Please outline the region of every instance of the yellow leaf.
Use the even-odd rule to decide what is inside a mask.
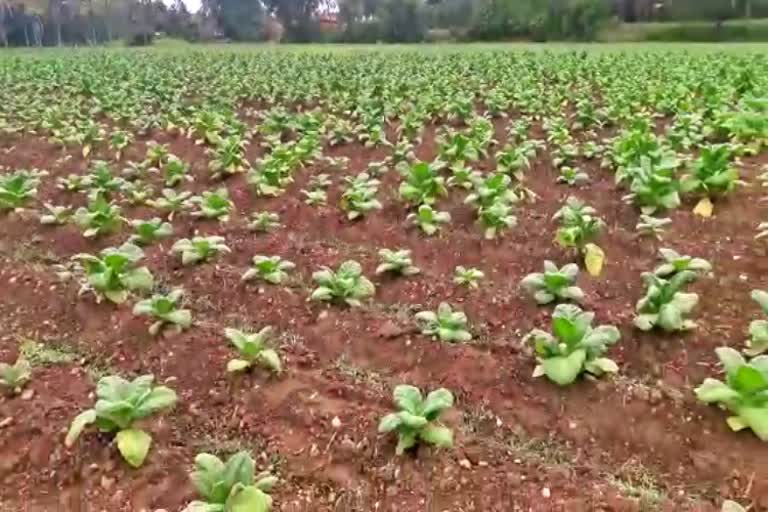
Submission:
[[[84,158],[87,158],[91,151],[91,146],[89,145],[87,145],[83,147],[82,154]]]
[[[589,274],[595,277],[600,276],[605,260],[605,253],[600,247],[594,244],[588,244],[585,246],[584,259],[584,263]]]
[[[713,205],[711,201],[707,196],[699,201],[693,210],[694,214],[707,218],[711,217],[714,209]]]

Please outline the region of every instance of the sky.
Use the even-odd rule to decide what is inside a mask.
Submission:
[[[189,12],[195,13],[200,9],[201,5],[201,0],[183,0],[183,1],[187,8]],[[172,0],[162,0],[168,6],[170,6],[175,2]]]

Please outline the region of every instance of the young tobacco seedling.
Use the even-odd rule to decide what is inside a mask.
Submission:
[[[189,205],[189,201],[192,197],[192,193],[188,191],[177,192],[171,188],[167,188],[162,190],[160,198],[148,200],[147,204],[152,207],[167,213],[167,217],[169,221],[172,221],[175,214],[182,211]]]
[[[755,356],[760,355],[768,351],[768,320],[764,319],[758,319],[751,322],[749,328],[750,339],[746,342],[747,348],[743,351],[749,356]],[[759,304],[765,314],[768,315],[768,292],[760,290],[753,290],[750,297]]]
[[[590,179],[588,174],[576,168],[568,166],[564,166],[560,168],[560,174],[557,179],[557,183],[565,183],[571,186],[580,185],[589,182]]]
[[[569,197],[563,207],[554,214],[553,220],[559,221],[560,226],[556,233],[556,240],[562,247],[569,248],[575,248],[582,252],[586,245],[594,240],[603,228],[604,223],[600,218],[596,216],[596,210],[575,197]]]
[[[0,175],[0,211],[20,208],[28,201],[37,196],[37,190],[40,180],[35,174],[23,170],[10,174]]]
[[[189,165],[173,155],[167,162],[163,168],[164,180],[165,187],[174,187],[185,181],[193,181],[193,177],[189,173]]]
[[[763,355],[755,357],[748,361],[737,351],[729,347],[721,347],[716,349],[716,353],[726,373],[725,383],[717,379],[707,378],[695,391],[697,398],[704,403],[718,403],[733,414],[727,418],[727,423],[732,430],[737,431],[750,428],[761,441],[768,441],[768,356]]]
[[[732,164],[733,153],[728,144],[720,144],[702,148],[700,156],[694,163],[692,171],[681,179],[680,189],[682,193],[690,193],[699,194],[709,197],[721,196],[730,192],[740,183],[738,170]]]
[[[407,170],[404,182],[400,184],[399,192],[400,196],[407,201],[415,205],[425,204],[430,205],[434,204],[437,198],[447,194],[447,190],[445,186],[445,181],[430,164],[423,162],[419,162],[414,164]]]
[[[565,386],[574,382],[578,376],[584,372],[597,376],[607,373],[615,373],[619,370],[615,362],[602,356],[607,350],[609,346],[614,344],[620,339],[620,333],[615,326],[604,325],[593,328],[591,324],[594,318],[594,313],[581,311],[576,305],[560,304],[555,309],[552,319],[552,334],[535,328],[526,336],[524,341],[533,343],[538,363],[533,375],[535,377],[545,375],[558,385]]]
[[[327,199],[327,194],[325,190],[321,189],[314,189],[312,190],[303,190],[301,191],[305,198],[305,204],[312,206],[325,206]]]
[[[496,199],[489,207],[479,207],[478,212],[479,221],[485,229],[484,234],[485,239],[491,240],[496,238],[500,233],[517,225],[517,218],[514,214],[514,209],[510,204],[500,199]]]
[[[630,194],[624,196],[623,201],[635,204],[640,207],[642,213],[650,215],[658,211],[674,209],[680,205],[679,189],[680,184],[676,174],[677,162],[672,160],[655,163],[647,157],[642,157],[640,166],[629,170],[632,180],[630,187]]]
[[[336,272],[326,266],[313,274],[313,279],[318,285],[311,295],[309,299],[320,301],[342,301],[353,307],[358,307],[362,305],[361,300],[371,296],[375,293],[375,285],[362,274],[362,268],[358,262],[350,260],[341,264]]]
[[[461,266],[456,266],[454,274],[454,283],[463,286],[465,286],[471,289],[479,289],[479,281],[485,277],[484,273],[478,269],[472,267],[468,268]]]
[[[190,327],[192,323],[192,316],[189,309],[179,309],[184,293],[184,289],[176,289],[165,295],[160,294],[154,295],[150,298],[137,302],[133,309],[133,314],[138,316],[143,315],[152,317],[155,321],[148,329],[149,333],[154,336],[158,335],[166,326],[170,326],[173,332],[177,333]]]
[[[273,499],[268,494],[277,482],[277,478],[266,471],[255,476],[255,462],[247,451],[241,451],[231,456],[225,463],[216,456],[206,453],[201,453],[195,457],[195,470],[190,476],[193,484],[202,501],[192,501],[183,512],[271,512]]]
[[[191,215],[197,218],[216,219],[222,222],[228,222],[230,213],[235,208],[229,197],[227,189],[221,188],[214,192],[206,191],[202,193],[202,196],[194,196],[189,199],[189,203],[198,205],[198,209],[192,212]]]
[[[31,378],[31,364],[25,359],[19,357],[16,362],[12,365],[0,362],[0,389],[7,388],[11,393],[16,394],[20,393],[22,388]]]
[[[249,230],[259,232],[270,232],[280,228],[280,221],[279,216],[277,213],[266,211],[256,212],[251,216],[251,220],[248,226]]]
[[[461,311],[454,311],[448,303],[443,302],[438,307],[437,312],[429,311],[423,311],[416,314],[415,317],[416,322],[424,335],[436,337],[442,341],[453,343],[457,342],[461,343],[470,341],[472,336],[467,327],[468,322],[466,314]]]
[[[72,216],[71,208],[68,206],[55,206],[48,203],[44,203],[44,208],[48,212],[40,215],[40,223],[43,225],[63,225],[67,223]]]
[[[709,262],[701,258],[694,258],[690,256],[684,256],[671,249],[665,248],[659,248],[660,257],[665,262],[659,266],[653,271],[656,276],[668,279],[678,273],[685,271],[689,271],[697,273],[707,273],[713,268]]]
[[[482,180],[482,175],[478,172],[473,170],[462,162],[457,162],[450,166],[451,175],[446,182],[448,187],[462,188],[468,190],[472,189],[475,181]]]
[[[376,198],[376,194],[378,190],[379,180],[374,179],[365,173],[360,173],[356,178],[346,180],[349,185],[342,194],[341,205],[341,209],[347,212],[347,219],[352,220],[363,217],[371,211],[382,209],[382,204]]]
[[[442,448],[453,447],[453,434],[451,430],[441,424],[438,420],[443,411],[452,407],[454,402],[454,398],[451,392],[443,388],[431,391],[424,400],[420,390],[414,386],[406,385],[397,385],[393,393],[393,400],[399,412],[388,414],[381,419],[378,428],[379,433],[398,432],[398,443],[396,447],[396,455],[401,455],[407,450],[411,449],[420,441]]]
[[[103,296],[112,302],[119,304],[126,301],[130,292],[151,290],[154,283],[153,277],[147,267],[137,267],[137,263],[145,256],[142,249],[130,243],[126,243],[117,248],[112,247],[102,250],[98,256],[87,254],[74,255],[72,259],[80,264],[85,274],[85,280],[81,292],[89,290],[95,291],[99,299]]]
[[[375,271],[377,275],[389,272],[406,276],[414,275],[419,273],[420,269],[413,264],[410,250],[396,250],[382,249],[378,251],[381,262]]]
[[[657,276],[652,273],[644,273],[643,278],[647,287],[646,295],[638,301],[636,308],[637,314],[634,320],[634,325],[641,330],[648,331],[657,326],[667,332],[695,329],[696,323],[683,317],[688,314],[694,309],[698,302],[699,296],[694,293],[684,293],[679,290],[697,277],[693,271],[683,271],[675,274],[668,280]]]
[[[433,235],[440,229],[440,225],[450,223],[451,219],[450,213],[446,212],[440,212],[433,209],[431,205],[421,204],[416,213],[410,213],[406,218],[407,223],[418,226],[426,235]]]
[[[163,222],[160,218],[156,217],[149,220],[134,220],[130,222],[136,232],[129,238],[129,242],[142,246],[150,245],[158,241],[163,238],[167,238],[173,234],[173,228],[171,224],[167,222]]]
[[[552,261],[546,260],[544,264],[544,273],[531,273],[521,281],[521,287],[541,305],[550,303],[554,301],[571,301],[580,302],[584,296],[583,290],[574,285],[579,271],[578,265],[572,263],[566,265],[559,269]]]
[[[640,214],[640,219],[635,228],[638,233],[643,236],[654,236],[657,240],[661,240],[666,228],[672,224],[672,220],[669,218],[659,218],[644,214]]]
[[[96,391],[97,400],[93,409],[89,409],[81,413],[74,419],[66,436],[65,443],[66,447],[72,447],[86,426],[95,424],[101,432],[116,432],[116,441],[118,449],[125,461],[135,469],[142,465],[149,451],[152,439],[150,435],[143,430],[134,427],[134,423],[155,413],[172,407],[177,401],[176,393],[166,386],[153,386],[154,378],[151,374],[138,377],[132,381],[128,381],[118,376],[107,376],[99,380]]]
[[[224,243],[224,237],[218,236],[210,236],[206,237],[195,237],[191,240],[184,238],[175,242],[171,249],[172,253],[181,253],[182,265],[189,265],[207,261],[220,253],[230,253],[231,249]]]
[[[98,195],[85,207],[81,207],[76,210],[73,216],[73,221],[83,230],[83,236],[89,238],[104,234],[114,233],[119,230],[123,222],[123,218],[120,216],[121,208],[109,202],[102,195]]]
[[[273,349],[269,347],[268,343],[272,335],[272,328],[268,326],[263,328],[258,333],[250,333],[231,328],[225,329],[225,336],[237,350],[240,358],[233,359],[228,362],[227,367],[227,372],[236,372],[243,371],[250,368],[256,364],[260,365],[276,373],[281,373],[282,369],[280,358],[277,352]]]
[[[242,281],[250,281],[256,279],[260,279],[272,284],[281,284],[288,276],[288,271],[295,269],[295,264],[289,261],[284,260],[279,256],[271,256],[255,255],[252,260],[252,268],[246,271],[241,278]]]

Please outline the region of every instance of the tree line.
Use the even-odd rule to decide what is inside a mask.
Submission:
[[[419,42],[435,36],[463,40],[592,40],[603,23],[613,18],[626,22],[707,20],[717,24],[732,18],[768,17],[768,0],[202,0],[201,10],[191,13],[182,0],[175,0],[170,6],[159,0],[0,0],[0,46],[34,46],[91,45],[123,40],[131,44],[149,44],[156,33],[196,41],[221,40],[245,41],[278,40],[294,42]]]

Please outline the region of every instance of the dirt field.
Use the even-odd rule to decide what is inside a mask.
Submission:
[[[517,225],[495,240],[486,240],[463,188],[452,188],[435,206],[452,217],[436,236],[428,237],[405,221],[412,209],[397,194],[403,177],[393,168],[381,175],[377,196],[383,207],[351,222],[340,208],[345,177],[354,176],[393,153],[388,146],[365,147],[361,142],[322,143],[322,156],[350,159],[338,172],[317,159],[297,168],[279,197],[258,196],[242,172],[220,181],[210,178],[208,146],[167,125],[136,134],[119,159],[103,139],[84,157],[81,145],[58,145],[45,129],[0,134],[0,168],[46,170],[33,201],[0,216],[0,361],[11,363],[21,354],[32,362],[32,378],[21,393],[0,398],[0,511],[178,511],[196,497],[188,476],[196,453],[250,451],[260,469],[270,468],[280,479],[273,492],[276,511],[719,511],[723,499],[737,500],[754,511],[768,510],[768,447],[750,432],[731,432],[720,409],[697,402],[692,388],[721,373],[713,349],[725,345],[742,348],[749,322],[762,314],[749,291],[768,287],[766,242],[754,239],[757,225],[768,219],[764,190],[756,178],[768,165],[765,149],[736,160],[740,176],[747,184],[716,200],[711,219],[691,213],[699,198],[684,196],[681,206],[663,215],[673,220],[661,241],[637,234],[638,208],[624,201],[611,169],[581,155],[574,160],[591,181],[574,187],[559,183],[550,141],[533,158],[523,183],[537,198],[516,205]],[[127,224],[114,233],[86,239],[77,225],[41,226],[37,212],[43,204],[85,206],[87,195],[58,189],[57,178],[89,172],[94,160],[106,160],[114,171],[144,159],[153,140],[190,165],[191,180],[178,187],[198,194],[224,185],[235,206],[228,222],[196,219],[183,212],[172,219],[174,235],[144,248],[146,265],[155,276],[157,290],[183,286],[194,326],[178,334],[149,335],[150,319],[132,314],[133,300],[119,306],[78,292],[78,283],[57,278],[57,267],[76,255],[121,245],[132,231]],[[606,266],[598,278],[581,271],[577,283],[585,293],[582,309],[596,313],[596,323],[618,326],[622,338],[607,354],[619,364],[617,376],[580,380],[565,389],[532,375],[536,358],[523,338],[533,327],[548,329],[553,307],[536,305],[518,286],[522,278],[541,269],[544,260],[582,263],[579,255],[553,242],[558,225],[551,218],[570,195],[592,205],[607,225],[595,241],[606,254]],[[111,374],[130,376],[149,374],[178,393],[176,407],[143,423],[154,439],[144,467],[133,469],[124,462],[108,434],[87,430],[71,449],[62,442],[73,417],[93,404],[96,379]],[[708,260],[714,270],[690,286],[701,298],[692,316],[699,327],[686,333],[641,332],[632,326],[636,301],[645,293],[641,273],[655,268],[661,246]],[[428,390],[444,387],[455,393],[455,406],[441,417],[456,437],[452,450],[424,446],[397,458],[394,435],[377,435],[378,420],[392,410],[392,389],[403,382]],[[639,54],[611,77],[611,63],[594,58],[526,57],[548,70],[561,69],[563,77],[542,79],[538,90],[568,91],[569,75],[583,96],[586,84],[601,84],[593,97],[597,105],[656,64],[670,70],[682,61],[674,54]],[[254,131],[245,154],[251,164],[270,152],[260,115],[282,103],[291,112],[319,110],[343,117],[338,94],[325,106],[318,91],[306,85],[303,101],[257,98],[270,87],[256,84],[247,99],[237,90],[236,116]],[[360,309],[309,301],[314,270],[356,259],[377,289]],[[224,370],[235,352],[224,336],[225,327],[256,329],[273,326],[284,370],[279,376],[259,368],[241,375]],[[474,339],[468,344],[443,343],[421,334],[412,317],[418,311],[435,309],[443,301],[466,312]],[[473,86],[488,91],[492,73],[476,70],[491,58],[482,53],[441,56],[429,67],[459,70],[435,85],[444,97]],[[200,69],[202,76],[186,83],[182,96],[201,83],[211,83],[196,99],[212,94],[214,70],[188,56],[153,57],[145,67],[130,53],[104,63],[104,76],[116,77],[133,63],[149,76],[167,59],[169,71]],[[201,235],[222,235],[232,252],[188,267],[169,249],[177,239]],[[240,277],[256,254],[279,255],[297,266],[283,284],[242,283]],[[503,116],[491,116],[496,144],[470,167],[487,175],[496,169],[495,152],[510,143],[509,126],[527,114],[513,100]],[[375,274],[379,248],[407,248],[422,273],[408,278]],[[426,122],[414,158],[429,162],[439,157],[438,135],[446,125],[462,131],[468,122],[434,116]],[[335,75],[359,83],[353,56],[322,56],[307,81],[315,85]],[[394,53],[362,67],[385,69],[375,87],[402,86],[422,102],[404,75],[425,62],[392,63]],[[54,100],[69,90],[81,107],[105,96],[99,83],[90,96],[77,92],[75,72],[65,72],[47,85]],[[19,104],[40,84],[45,71],[27,72],[0,58],[6,79],[29,80],[13,91]],[[628,126],[621,120],[587,132],[570,129],[578,145],[589,139],[608,144]],[[303,192],[318,173],[330,174],[326,206],[305,205]],[[278,213],[282,227],[266,234],[248,230],[249,216],[256,210]],[[712,78],[707,66],[722,62],[710,55],[690,60],[686,84],[695,98],[697,76]],[[452,282],[457,265],[480,268],[485,275],[476,290]],[[256,53],[240,82],[284,59],[296,66],[307,65],[308,57],[283,55],[261,65]],[[118,194],[122,217],[141,220],[162,215],[147,204],[130,205]],[[530,139],[547,140],[546,118],[557,111],[531,120]],[[111,130],[126,125],[103,112],[79,111]],[[662,139],[676,117],[661,111],[653,130]],[[672,87],[671,80],[649,76],[638,78],[644,86]],[[754,91],[765,93],[768,73],[763,59]],[[396,143],[400,124],[393,116],[385,127],[388,140]],[[149,174],[143,179],[156,193],[164,187],[160,174]],[[0,118],[29,127],[34,123],[6,112]],[[477,94],[472,115],[485,113],[484,95]],[[298,138],[294,129],[285,130],[283,142]],[[573,121],[573,102],[561,112]],[[296,70],[286,73],[285,82],[301,76]]]

